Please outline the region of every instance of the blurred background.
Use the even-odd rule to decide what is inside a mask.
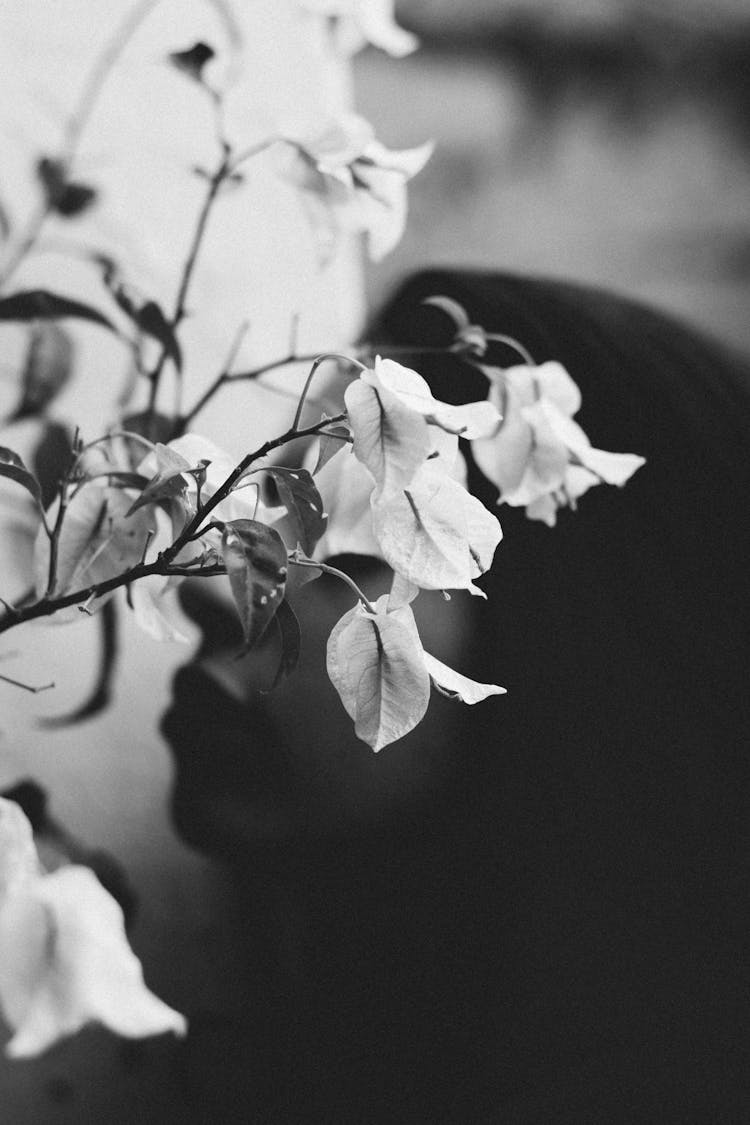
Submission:
[[[602,285],[676,312],[737,346],[750,348],[750,5],[744,0],[404,0],[396,6],[399,23],[420,35],[422,50],[400,62],[368,49],[354,59],[356,105],[390,147],[410,147],[432,137],[437,151],[425,170],[410,185],[410,219],[404,241],[392,256],[365,271],[369,305],[374,309],[404,274],[426,265],[468,266],[558,277]],[[218,1065],[220,1018],[245,1001],[237,988],[243,956],[233,929],[233,894],[219,866],[176,840],[167,812],[173,767],[157,730],[173,669],[186,658],[184,649],[169,652],[139,635],[123,658],[117,706],[95,723],[41,733],[28,719],[26,701],[4,695],[0,717],[0,762],[3,785],[30,774],[50,790],[55,815],[89,844],[107,847],[123,864],[141,900],[134,942],[153,987],[170,1002],[190,1011],[195,1032],[191,1052],[176,1068],[176,1044],[126,1045],[93,1028],[32,1065],[0,1068],[0,1121],[68,1125],[84,1121],[188,1121],[189,1074]],[[55,46],[54,36],[74,38],[83,56],[126,0],[102,7],[91,0],[66,0],[46,38],[27,37],[28,59],[9,33],[0,78],[13,87],[12,57],[24,75],[32,60],[64,103],[58,68],[79,77],[73,48]],[[250,106],[258,88],[288,91],[289,75],[321,74],[308,34],[295,37],[274,22],[295,0],[257,0],[237,7],[257,21],[250,43]],[[285,348],[289,310],[279,305],[252,231],[248,285],[234,286],[233,300],[258,304],[247,360]],[[211,31],[187,26],[182,1],[160,5],[161,28],[146,35],[122,82],[156,80],[163,53]],[[8,147],[35,153],[45,134],[19,132],[19,118],[33,111],[57,135],[62,114],[49,112],[35,76],[34,98],[20,106],[6,98],[2,187],[9,179]],[[198,279],[198,294],[206,303],[224,277],[227,248],[244,253],[238,234],[239,199],[212,228],[215,252]],[[360,311],[356,270],[346,270],[332,294],[310,310],[310,333],[331,313],[349,340]],[[207,350],[212,370],[243,313],[221,300],[215,326],[188,322],[192,356]],[[86,696],[98,650],[91,634],[84,652],[78,630],[75,655],[59,674],[71,700]],[[86,171],[125,184],[110,149],[94,135]],[[132,140],[141,162],[153,153],[142,142],[141,127],[163,124],[135,104]],[[0,20],[25,14],[47,19],[48,5],[5,2]],[[287,272],[278,287],[291,303],[299,298],[289,281],[291,257],[274,253]],[[60,647],[41,633],[24,644],[34,656]],[[183,139],[163,123],[190,150],[201,136],[195,113]],[[169,191],[178,190],[186,165],[173,158]],[[61,712],[59,700],[39,697],[32,711]],[[81,335],[92,378],[100,379],[94,349]],[[153,224],[165,242],[173,238],[160,213]],[[74,34],[73,8],[87,34]],[[278,208],[278,180],[266,195]],[[171,212],[173,195],[164,192],[164,210]],[[236,410],[235,426],[245,426],[247,416]],[[265,222],[246,211],[243,223]],[[224,431],[233,419],[216,416]],[[264,285],[254,284],[261,262]]]
[[[399,22],[421,36],[422,50],[398,63],[371,49],[354,60],[358,105],[389,145],[406,147],[431,136],[436,142],[436,155],[410,186],[410,219],[403,244],[368,276],[371,299],[377,300],[405,270],[424,264],[469,265],[574,279],[607,286],[685,315],[736,345],[750,347],[750,5],[741,0],[465,0],[403,0],[397,7]]]

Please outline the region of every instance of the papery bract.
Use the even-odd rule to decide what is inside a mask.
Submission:
[[[302,7],[309,11],[337,20],[336,38],[341,50],[347,54],[353,54],[368,43],[395,57],[404,57],[417,49],[419,42],[416,36],[398,26],[394,17],[394,0],[300,0]]]
[[[580,390],[562,365],[552,360],[537,367],[518,366],[506,370],[483,368],[490,381],[489,399],[502,411],[503,419],[493,436],[473,440],[472,451],[477,466],[500,490],[499,503],[525,507],[528,516],[555,525],[557,508],[564,505],[575,506],[575,499],[595,483],[623,484],[645,461],[639,455],[611,453],[593,448],[583,430],[572,418],[581,406]],[[586,469],[586,476],[572,471],[580,468]]]
[[[287,137],[295,152],[284,174],[305,193],[313,224],[318,236],[321,258],[328,260],[342,231],[367,233],[370,256],[379,261],[396,246],[403,234],[407,210],[406,183],[424,167],[434,149],[431,142],[409,150],[390,150],[376,140],[370,124],[356,114],[346,114],[333,121],[313,136]]]
[[[386,496],[399,491],[410,484],[418,468],[424,463],[430,452],[430,437],[427,422],[386,388],[375,387],[361,378],[350,384],[345,393],[345,402],[353,436],[353,450],[356,457],[370,472],[380,492]]]
[[[90,1022],[102,1023],[115,1032],[128,1037],[142,1037],[170,1032],[185,1035],[186,1019],[161,1001],[144,984],[141,964],[128,945],[121,908],[87,867],[65,866],[50,874],[41,874],[29,824],[23,812],[13,802],[0,798],[0,1008],[14,1034],[5,1050],[10,1057],[27,1057],[37,1055],[65,1036],[73,1034]]]
[[[155,528],[155,515],[150,507],[145,507],[128,516],[133,496],[116,487],[91,482],[78,489],[68,504],[58,542],[54,589],[56,595],[83,589],[102,583],[125,572],[139,563]],[[34,562],[37,595],[42,596],[47,588],[50,559],[50,543],[47,535],[42,528],[37,537]],[[49,525],[54,523],[60,500],[54,503],[48,515]],[[109,595],[105,594],[90,604],[89,609],[98,609]],[[75,607],[71,612],[74,617],[78,615]],[[57,616],[62,620],[65,610]]]
[[[373,476],[353,455],[351,449],[325,465],[315,476],[325,501],[328,517],[326,531],[316,547],[315,557],[321,559],[340,554],[349,553],[381,557],[381,551],[373,530],[370,499],[374,486]]]
[[[458,673],[429,654],[423,653],[425,664],[432,680],[442,691],[469,705],[473,705],[493,695],[506,694],[506,690],[498,685],[481,683],[473,680]]]
[[[374,614],[360,604],[345,614],[333,629],[327,645],[327,667],[329,676],[339,694],[345,708],[354,721],[356,734],[376,751],[404,736],[422,720],[429,701],[430,681],[410,605],[403,605],[393,611],[388,611],[388,595],[383,595],[376,604]]]
[[[465,589],[484,596],[472,581],[490,568],[496,547],[503,535],[497,518],[460,484],[427,461],[408,489],[382,499],[376,492],[372,497],[373,527],[384,558],[395,571],[423,589]]]
[[[361,379],[382,391],[387,391],[405,406],[440,428],[468,439],[478,439],[496,432],[502,418],[495,404],[488,400],[456,405],[441,402],[434,397],[426,380],[416,372],[392,360],[376,357],[373,370],[363,373]]]

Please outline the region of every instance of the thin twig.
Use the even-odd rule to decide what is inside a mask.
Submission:
[[[189,423],[218,391],[221,386],[231,378],[231,369],[250,325],[248,319],[240,325],[233,341],[222,369],[197,402],[188,413],[180,417],[176,425],[176,436],[182,435]]]
[[[346,414],[342,413],[332,418],[322,419],[317,423],[305,429],[292,428],[275,439],[271,439],[252,452],[246,455],[217,490],[206,500],[186,526],[173,544],[162,553],[161,558],[167,562],[171,561],[202,526],[206,518],[229,494],[235,484],[255,461],[260,460],[273,450],[298,438],[317,435],[323,427],[346,419]]]
[[[206,230],[210,213],[220,188],[230,171],[230,153],[228,147],[223,145],[221,160],[208,182],[208,188],[198,216],[188,252],[182,269],[173,311],[169,321],[170,330],[173,335],[186,315],[186,301],[198,256]],[[151,384],[148,411],[154,413],[161,374],[169,352],[169,344],[164,342],[155,365],[149,374]]]
[[[52,689],[56,686],[54,682],[42,685],[31,685],[0,673],[0,680],[14,686],[35,694]]]
[[[358,368],[362,371],[366,370],[365,366],[357,360],[340,353],[325,353],[318,356],[313,363],[301,393],[292,425],[293,432],[297,430],[302,413],[306,397],[315,375],[319,367],[328,360],[334,360],[347,363]]]
[[[376,609],[352,578],[343,571],[324,563],[309,559],[302,559],[293,552],[289,556],[289,563],[298,566],[318,569],[343,581],[350,587],[370,614],[376,615]]]
[[[302,430],[291,430],[265,443],[252,453],[247,454],[212,496],[205,501],[171,546],[161,553],[150,563],[141,562],[118,575],[99,583],[53,598],[47,593],[36,602],[17,608],[6,605],[6,613],[0,620],[0,634],[24,622],[51,615],[62,609],[78,604],[85,611],[92,602],[117,589],[151,575],[205,577],[224,575],[226,571],[222,563],[200,568],[177,564],[174,561],[186,544],[191,541],[202,528],[206,530],[217,522],[204,527],[207,517],[221,501],[227,497],[238,480],[256,460],[260,459],[276,448],[298,438],[317,435],[325,426],[345,420],[346,414],[340,414]]]

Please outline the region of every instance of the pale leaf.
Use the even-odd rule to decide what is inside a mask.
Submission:
[[[372,475],[380,491],[385,494],[391,494],[409,485],[416,471],[430,454],[430,438],[427,423],[387,390],[378,389],[359,379],[348,386],[345,395],[345,401],[354,439],[354,454]]]
[[[428,706],[430,682],[411,608],[404,606],[386,613],[387,595],[378,600],[375,615],[371,614],[360,605],[346,613],[336,625],[329,638],[327,650],[327,667],[329,676],[339,694],[345,708],[354,721],[356,735],[376,751],[404,736],[420,722]]]
[[[445,692],[456,697],[466,704],[473,705],[493,695],[505,694],[507,690],[497,685],[480,683],[460,674],[425,652],[423,658],[431,679]]]

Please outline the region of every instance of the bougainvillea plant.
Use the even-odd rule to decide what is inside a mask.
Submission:
[[[352,114],[325,122],[308,138],[280,131],[246,149],[231,146],[219,130],[217,166],[205,176],[205,191],[171,313],[129,287],[123,267],[104,254],[92,256],[103,285],[131,325],[123,340],[148,391],[146,407],[90,440],[76,433],[60,452],[55,472],[41,480],[13,449],[0,446],[0,474],[34,510],[33,573],[21,598],[0,600],[0,634],[40,617],[61,620],[96,614],[121,592],[142,628],[157,639],[179,638],[179,623],[171,613],[175,588],[187,579],[227,578],[248,651],[275,630],[280,651],[276,680],[293,674],[300,649],[300,627],[290,598],[305,597],[305,580],[327,571],[349,586],[353,602],[327,639],[327,671],[359,738],[377,752],[407,734],[425,715],[432,687],[471,706],[505,690],[472,681],[424,651],[411,605],[422,590],[462,591],[485,597],[477,582],[490,567],[503,535],[497,516],[467,490],[464,449],[498,490],[498,504],[523,505],[528,516],[554,526],[557,513],[599,482],[622,485],[643,462],[639,456],[596,450],[573,418],[582,403],[575,381],[558,362],[536,365],[521,343],[487,333],[458,303],[438,294],[430,301],[453,327],[446,350],[484,373],[487,398],[456,407],[435,399],[425,378],[373,343],[347,354],[288,355],[251,372],[234,372],[228,362],[187,410],[169,413],[160,394],[163,372],[183,365],[181,326],[206,227],[226,185],[237,182],[248,160],[271,148],[284,152],[278,173],[293,183],[317,232],[322,261],[345,233],[365,233],[372,257],[383,257],[400,239],[405,220],[407,183],[429,159],[431,145],[393,152],[377,141],[369,123]],[[35,850],[29,823],[17,805],[0,798],[0,1007],[13,1033],[7,1053],[32,1056],[92,1019],[132,1037],[185,1029],[184,1020],[145,989],[139,963],[127,944],[120,909],[88,869],[75,865],[45,874]],[[57,291],[14,287],[15,268],[33,251],[47,216],[73,217],[94,204],[96,193],[74,173],[75,142],[82,126],[79,115],[59,154],[37,161],[40,203],[28,226],[14,230],[3,210],[0,320],[28,324],[27,348],[14,420],[41,416],[75,372],[70,340],[60,322],[75,317],[123,335],[103,311]],[[200,413],[227,386],[292,362],[307,362],[310,370],[289,427],[235,459],[200,434]],[[392,5],[363,0],[348,3],[303,1],[305,12],[325,16],[341,49],[353,51],[366,39],[398,56],[415,49],[415,40],[393,22]],[[375,555],[394,573],[390,592],[375,599],[325,559],[341,551]],[[214,48],[200,41],[168,58],[218,106],[221,97],[203,75]],[[324,364],[338,371],[324,411],[314,411],[310,391]],[[521,362],[505,369],[487,364],[488,349],[498,340],[515,349]]]

